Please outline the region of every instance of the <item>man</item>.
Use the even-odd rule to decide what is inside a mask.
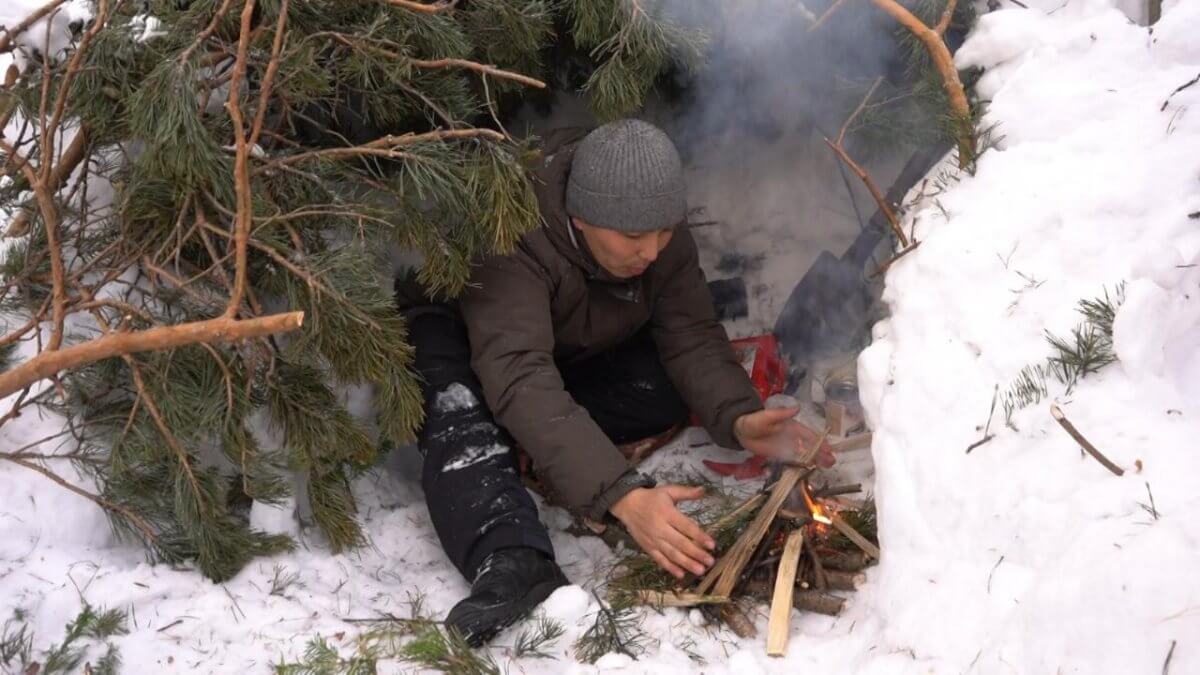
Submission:
[[[695,413],[718,444],[775,457],[795,457],[803,441],[814,443],[814,433],[791,419],[797,410],[765,410],[717,320],[686,221],[683,175],[678,152],[662,130],[639,120],[620,120],[586,134],[565,132],[549,139],[535,185],[545,225],[525,236],[511,255],[490,257],[477,266],[457,308],[427,307],[408,311],[416,369],[423,378],[427,416],[417,444],[425,456],[423,483],[433,524],[450,559],[471,583],[471,594],[452,609],[445,623],[478,646],[527,613],[567,580],[555,562],[549,535],[520,479],[518,446],[527,453],[539,478],[562,505],[597,521],[613,516],[660,566],[677,577],[702,573],[713,564],[714,541],[675,505],[702,496],[702,489],[656,483],[633,469],[615,445],[661,433]]]

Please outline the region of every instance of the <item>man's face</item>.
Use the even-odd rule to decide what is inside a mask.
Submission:
[[[632,278],[642,275],[669,242],[673,233],[673,229],[663,229],[640,233],[629,233],[593,225],[572,217],[573,224],[583,235],[595,259],[607,271],[617,278]]]

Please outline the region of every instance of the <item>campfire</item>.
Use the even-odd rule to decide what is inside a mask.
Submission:
[[[814,487],[810,482],[814,469],[776,464],[762,489],[711,523],[706,529],[717,540],[719,557],[707,574],[700,578],[688,577],[680,582],[647,568],[644,562],[627,561],[622,573],[610,583],[615,596],[625,602],[662,607],[699,607],[710,620],[726,625],[741,637],[754,637],[758,632],[748,615],[764,602],[769,604],[767,654],[781,657],[786,651],[792,608],[828,615],[840,614],[850,594],[866,580],[863,570],[881,556],[874,540],[874,504],[843,497],[861,491],[860,484]]]

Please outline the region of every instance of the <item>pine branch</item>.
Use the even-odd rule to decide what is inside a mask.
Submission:
[[[944,41],[943,34],[953,14],[954,0],[948,0],[947,10],[938,24],[938,30],[932,29],[895,0],[871,0],[879,7],[913,34],[924,46],[941,78],[943,87],[949,101],[950,113],[957,126],[960,167],[967,168],[977,155],[971,126],[973,119],[963,86],[949,50]]]
[[[636,609],[632,607],[609,607],[597,594],[592,593],[599,605],[592,624],[578,639],[574,646],[574,655],[577,660],[592,664],[607,653],[618,653],[637,659],[644,650],[645,635],[641,630]]]

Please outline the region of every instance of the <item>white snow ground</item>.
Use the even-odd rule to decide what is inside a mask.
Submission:
[[[1199,85],[1166,98],[1200,72],[1200,0],[1169,1],[1154,31],[1132,24],[1106,0],[1028,0],[1031,9],[1006,9],[986,15],[959,55],[960,64],[989,68],[979,90],[993,100],[988,116],[1004,137],[1002,148],[985,156],[975,177],[967,177],[909,215],[923,246],[889,271],[886,296],[893,312],[860,360],[860,385],[875,437],[873,455],[884,559],[839,619],[797,614],[787,658],[768,659],[762,642],[698,628],[684,611],[646,612],[644,625],[657,643],[638,661],[609,656],[594,667],[575,664],[568,652],[593,604],[579,586],[561,590],[547,604],[547,613],[567,623],[568,633],[556,643],[560,661],[513,660],[502,646],[492,653],[511,672],[619,672],[1022,673],[1160,673],[1173,643],[1169,673],[1200,673],[1200,499],[1196,487],[1200,458],[1193,445],[1200,425],[1200,221],[1187,216],[1200,210]],[[397,455],[389,469],[363,479],[356,486],[372,547],[350,555],[332,556],[316,541],[291,554],[257,562],[227,584],[214,585],[192,571],[145,564],[139,550],[114,542],[97,509],[26,469],[0,463],[0,622],[21,610],[35,633],[35,652],[59,640],[82,602],[129,610],[132,632],[117,640],[128,672],[267,672],[269,664],[298,656],[309,639],[320,634],[349,653],[359,626],[343,619],[405,612],[408,593],[423,593],[433,613],[443,613],[467,588],[438,549],[410,461]],[[1048,414],[1048,400],[1017,413],[1012,430],[994,422],[995,439],[968,455],[963,450],[979,437],[996,384],[1003,388],[1023,366],[1048,356],[1043,330],[1064,334],[1077,321],[1074,304],[1125,281],[1127,298],[1115,326],[1120,362],[1083,381],[1070,395],[1050,390],[1076,425],[1128,473],[1118,479],[1081,453]],[[598,539],[567,536],[565,513],[545,511],[568,576],[589,590],[613,556]],[[662,470],[697,469],[701,456],[732,457],[691,433],[652,461]],[[13,449],[57,430],[53,419],[29,415],[0,428],[0,448]],[[276,566],[297,581],[272,595]],[[862,452],[840,470],[859,473],[867,463]],[[1152,488],[1158,519],[1145,511]],[[385,663],[381,672],[405,671],[405,664]],[[512,645],[512,630],[495,643]],[[0,13],[20,14],[10,1]]]

